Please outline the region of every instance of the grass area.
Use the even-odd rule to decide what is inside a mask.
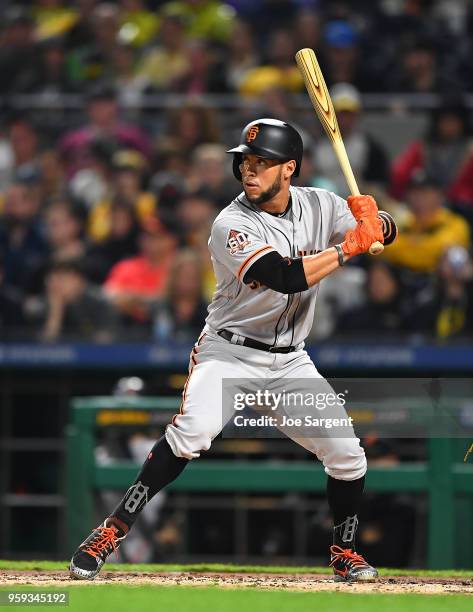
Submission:
[[[303,574],[319,574],[330,573],[329,567],[295,566],[263,566],[220,564],[192,564],[188,565],[168,564],[119,564],[107,563],[104,569],[108,571],[135,572],[209,572],[226,573],[230,572],[245,573]],[[429,570],[395,569],[387,568],[379,570],[381,576],[419,576],[473,578],[473,570]],[[56,570],[60,571],[68,568],[69,561],[18,561],[0,560],[0,570]]]
[[[78,589],[71,589],[68,610],[99,609],[103,612],[130,612],[130,610],[167,610],[171,609],[175,612],[207,612],[214,610],[221,612],[240,612],[244,608],[253,612],[306,612],[310,610],[337,612],[348,610],[352,612],[377,612],[381,609],[385,612],[399,612],[403,610],[410,612],[471,612],[471,597],[459,595],[424,595],[404,594],[400,595],[327,593],[306,593],[244,589],[220,589],[213,587],[153,587],[116,585],[107,589],[84,586]],[[31,612],[31,607],[15,606],[15,610],[27,610]],[[19,588],[14,591],[38,591],[31,588]],[[40,588],[41,593],[51,589]]]

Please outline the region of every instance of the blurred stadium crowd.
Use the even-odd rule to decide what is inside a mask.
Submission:
[[[22,3],[5,2],[0,37],[0,336],[5,340],[85,340],[108,342],[120,339],[191,341],[200,331],[215,284],[206,244],[213,219],[240,191],[224,151],[234,144],[244,123],[261,115],[292,121],[303,133],[306,151],[298,184],[324,187],[346,196],[346,188],[330,146],[309,107],[293,57],[297,49],[306,46],[316,49],[328,82],[351,160],[365,192],[375,194],[380,207],[393,213],[402,232],[381,258],[359,259],[324,281],[311,340],[372,334],[384,338],[407,336],[453,340],[473,333],[473,268],[470,243],[473,224],[473,146],[468,94],[473,91],[473,6],[458,0],[398,0],[345,2],[322,0],[183,0],[169,1],[121,0],[116,2],[41,0]],[[395,156],[381,139],[376,139],[363,127],[363,96],[377,93],[434,94],[423,135],[413,138]]]

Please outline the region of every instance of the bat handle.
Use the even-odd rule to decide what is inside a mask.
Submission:
[[[360,195],[357,183],[350,165],[345,164],[341,162],[341,166],[345,175],[350,191],[352,195],[356,196]],[[377,255],[383,252],[384,248],[384,245],[378,241],[375,241],[370,247],[368,252],[372,255]]]
[[[384,251],[384,245],[378,241],[375,241],[370,247],[368,252],[372,255],[378,255]],[[360,193],[355,179],[354,178],[353,173],[352,172],[350,177],[346,177],[349,184],[352,195],[360,195]]]

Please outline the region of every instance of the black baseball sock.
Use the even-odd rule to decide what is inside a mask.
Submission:
[[[360,506],[365,480],[365,476],[353,481],[338,480],[329,476],[327,483],[327,499],[333,516],[334,524],[333,543],[343,548],[350,548],[355,551],[355,537],[358,525],[358,518],[357,514]]]
[[[168,484],[177,478],[188,463],[188,459],[176,457],[172,451],[164,435],[156,443],[150,452],[135,481],[126,493],[120,504],[116,507],[111,516],[117,518],[119,523],[124,523],[129,529],[133,524],[142,509],[152,498],[158,492]]]

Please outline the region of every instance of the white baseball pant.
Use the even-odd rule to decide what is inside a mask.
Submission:
[[[322,378],[305,350],[301,349],[288,354],[268,352],[230,343],[213,332],[208,331],[200,336],[191,353],[189,367],[189,375],[183,391],[183,399],[179,414],[174,416],[172,423],[167,426],[165,436],[175,456],[190,459],[198,458],[201,452],[209,449],[213,439],[223,430],[222,391],[222,380],[226,378],[259,378],[263,379],[276,378]],[[331,437],[325,433],[323,437],[298,437],[290,432],[285,432],[296,442],[315,455],[323,463],[325,472],[333,478],[347,481],[359,479],[366,473],[367,465],[364,450],[351,427],[349,437]],[[337,415],[347,417],[346,411],[342,408],[342,414]]]

